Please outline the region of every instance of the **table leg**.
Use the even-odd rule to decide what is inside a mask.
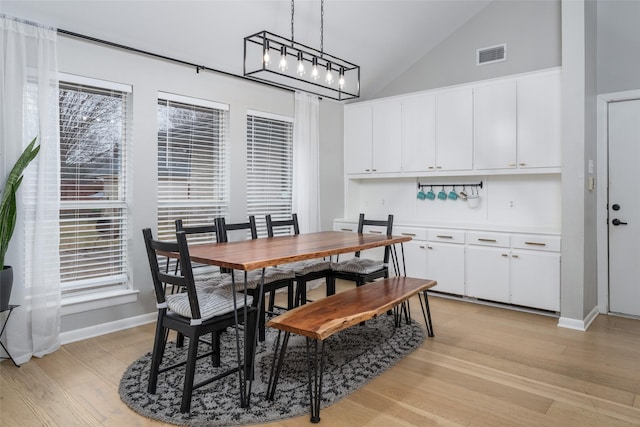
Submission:
[[[322,384],[324,365],[324,340],[321,344],[320,350],[318,353],[318,340],[314,340],[307,338],[306,340],[309,384],[308,387],[310,400],[311,414],[310,420],[312,423],[316,423],[320,422],[320,408],[322,397]],[[311,341],[313,341],[313,355],[311,349]]]
[[[278,354],[280,339],[282,331],[279,329],[275,345],[274,355],[270,374],[269,379],[267,391],[267,400],[273,400],[279,377],[283,363],[286,350],[288,342],[290,336],[290,332],[285,332],[284,340],[280,349],[280,353]],[[276,360],[278,360],[277,365]]]
[[[419,298],[427,330],[429,338],[434,336],[434,335],[429,306],[428,299],[427,290],[425,290],[421,293],[418,293]]]

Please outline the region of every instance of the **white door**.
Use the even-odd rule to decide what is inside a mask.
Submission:
[[[637,173],[640,162],[640,100],[609,103],[609,139],[608,143],[609,157],[608,171],[609,175],[608,214],[609,220],[609,308],[611,312],[640,316],[640,251],[639,247],[640,237],[640,181]]]

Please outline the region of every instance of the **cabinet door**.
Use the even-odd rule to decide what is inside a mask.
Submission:
[[[470,296],[489,300],[508,303],[510,295],[509,278],[509,263],[510,259],[508,249],[504,249],[484,247],[467,247],[467,295]]]
[[[407,276],[417,278],[428,279],[427,270],[427,242],[417,240],[414,240],[404,243],[404,260],[406,268]],[[399,246],[397,249],[400,250]],[[402,266],[400,266],[401,270]]]
[[[555,311],[559,311],[560,292],[559,288],[560,280],[560,254],[556,253],[533,251],[513,251],[511,255],[511,303],[519,305]]]
[[[345,107],[345,139],[344,143],[345,147],[344,151],[345,157],[344,161],[345,173],[350,174],[371,173],[372,126],[371,105],[357,105]]]
[[[427,278],[435,280],[439,283],[431,289],[438,291],[460,295],[464,295],[465,291],[465,249],[464,245],[438,243],[430,242],[428,246],[427,255]]]
[[[401,168],[401,100],[392,100],[374,104],[372,107],[372,172],[382,173],[389,172],[400,172]]]
[[[408,98],[402,101],[402,172],[411,172],[434,171],[436,167],[435,150],[435,96],[431,94],[427,94]]]
[[[561,163],[561,78],[560,71],[548,74],[523,78],[517,82],[517,94],[518,146],[519,154],[518,159],[519,167],[523,168],[538,167],[559,167]]]
[[[472,88],[463,88],[443,92],[436,95],[436,170],[472,170],[473,147],[472,134],[473,115]]]
[[[476,169],[503,169],[516,167],[516,84],[514,80],[476,87],[474,94],[474,137],[475,165]]]

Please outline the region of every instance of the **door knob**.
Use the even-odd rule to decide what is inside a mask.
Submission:
[[[615,226],[623,225],[627,225],[627,223],[625,222],[623,222],[616,218],[612,220],[612,224]]]
[[[616,211],[620,210],[620,205],[618,204],[613,204],[612,207],[613,210]]]

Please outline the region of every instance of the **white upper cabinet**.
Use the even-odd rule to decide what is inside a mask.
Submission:
[[[436,93],[436,170],[470,170],[473,166],[473,95],[471,86],[457,89]]]
[[[412,172],[433,171],[436,167],[436,142],[435,119],[435,95],[431,94],[423,94],[402,100],[402,172]]]
[[[515,168],[517,155],[516,146],[516,81],[506,81],[479,86],[474,89],[474,125],[475,165],[476,169],[496,169]]]
[[[353,105],[345,108],[345,173],[350,174],[364,174],[377,173],[400,172],[401,168],[401,105],[400,100],[393,100],[373,104]]]
[[[371,173],[372,151],[372,109],[370,104],[354,105],[345,108],[345,128],[344,155],[345,173],[350,174]]]
[[[560,71],[538,75],[528,76],[518,79],[517,84],[517,113],[518,127],[517,131],[518,145],[518,166],[522,168],[561,167],[561,76]]]
[[[372,163],[371,172],[378,173],[401,172],[401,137],[402,133],[401,122],[401,101],[397,99],[376,103],[372,105]]]

